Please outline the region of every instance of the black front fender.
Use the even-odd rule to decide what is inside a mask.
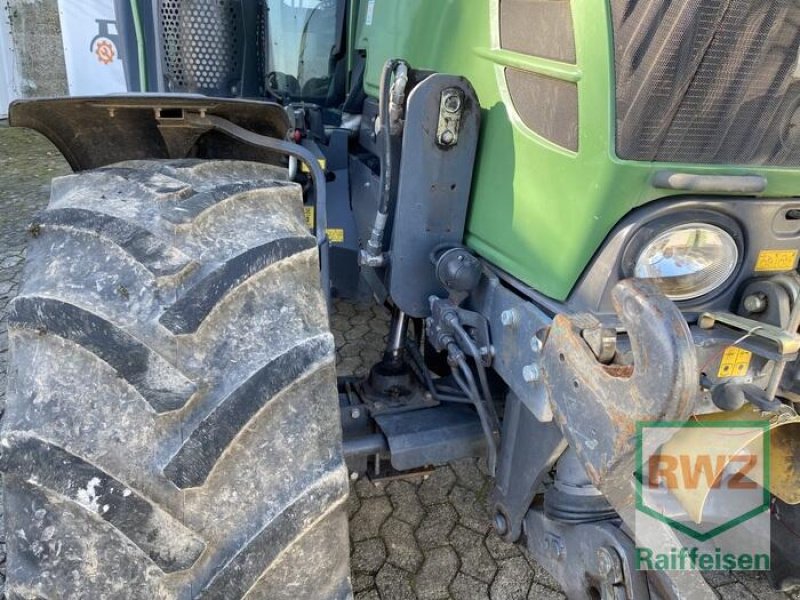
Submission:
[[[182,117],[187,113],[219,116],[258,134],[284,139],[290,125],[283,107],[277,104],[258,101],[214,98],[197,95],[161,95],[140,94],[97,97],[53,98],[16,101],[10,106],[10,126],[29,128],[40,132],[52,142],[76,171],[91,169],[126,160],[182,158],[187,157],[245,159],[280,164],[281,158],[272,152],[246,146],[213,132],[198,133],[190,127],[182,128]],[[162,133],[163,127],[170,127],[170,143],[166,142]],[[181,143],[175,143],[175,131],[185,136]]]

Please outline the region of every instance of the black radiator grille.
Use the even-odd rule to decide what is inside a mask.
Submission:
[[[622,158],[647,161],[697,162],[800,167],[800,0],[611,0],[614,26],[617,88],[617,154]]]

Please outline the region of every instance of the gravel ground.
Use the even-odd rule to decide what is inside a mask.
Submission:
[[[352,568],[356,600],[450,599],[498,600],[563,598],[555,581],[517,546],[505,544],[490,531],[486,503],[490,482],[482,460],[463,460],[414,478],[373,483],[365,478],[354,482],[350,502]],[[35,212],[46,205],[50,178],[70,172],[62,157],[44,138],[30,131],[9,129],[0,121],[0,402],[4,401],[6,381],[7,334],[5,320],[6,306],[17,290],[24,256],[27,226]],[[337,355],[341,374],[363,374],[380,357],[388,321],[383,311],[372,304],[337,302],[332,321],[337,340]],[[738,573],[716,573],[709,576],[721,598],[729,600],[800,598],[800,591],[790,596],[772,591],[763,577]],[[5,559],[0,528],[0,572]]]

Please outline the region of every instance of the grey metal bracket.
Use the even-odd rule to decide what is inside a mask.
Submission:
[[[481,110],[475,91],[465,78],[443,74],[433,74],[415,86],[408,97],[390,251],[391,265],[388,288],[395,304],[412,317],[427,317],[430,309],[428,299],[431,295],[446,296],[446,291],[437,278],[431,256],[436,247],[461,245],[465,225],[480,127]]]

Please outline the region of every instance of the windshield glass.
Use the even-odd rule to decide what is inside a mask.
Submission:
[[[267,41],[266,56],[267,85],[272,92],[284,100],[304,100],[322,102],[327,97],[331,82],[333,62],[332,57],[337,44],[337,0],[266,0],[267,11],[266,26],[266,37]]]

